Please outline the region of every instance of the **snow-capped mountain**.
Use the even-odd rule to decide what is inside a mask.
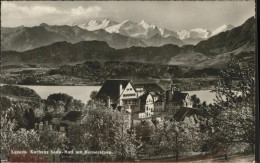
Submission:
[[[179,38],[183,40],[183,39],[192,38],[197,39],[195,38],[200,38],[205,39],[210,37],[211,35],[211,31],[210,31],[206,29],[197,28],[195,29],[187,30],[183,30],[177,31],[177,32],[179,36]]]
[[[107,32],[112,33],[117,33],[128,36],[136,38],[144,39],[148,39],[155,35],[155,34],[159,33],[159,32],[158,28],[154,25],[151,25],[146,22],[143,19],[140,23],[136,23],[129,20],[126,20],[121,23],[111,26],[105,29]]]
[[[103,19],[105,20],[91,20],[85,24],[84,23],[82,24],[77,24],[80,28],[85,29],[89,31],[93,31],[101,29],[105,29],[116,24],[118,24],[118,23],[112,20],[108,19]]]
[[[227,25],[223,25],[219,27],[213,31],[212,30],[212,35],[210,36],[213,36],[219,34],[219,33],[224,32],[228,30],[230,30],[234,28],[235,27],[230,24]]]
[[[101,19],[97,18],[95,19],[84,20],[84,22],[72,22],[65,25],[50,25],[43,23],[38,26],[30,27],[2,28],[1,41],[4,45],[2,49],[9,50],[23,51],[43,46],[60,41],[65,41],[73,43],[81,41],[90,41],[95,40],[102,41],[106,41],[111,47],[120,49],[135,46],[143,47],[152,46],[156,47],[171,44],[181,46],[188,44],[196,45],[201,41],[225,31],[235,28],[231,25],[223,25],[217,28],[213,32],[207,29],[197,28],[189,30],[184,30],[174,31],[151,24],[143,20],[138,23],[130,20],[126,20],[121,22],[117,22],[110,19]],[[38,31],[46,34],[41,35]],[[25,42],[22,40],[28,40]]]
[[[166,38],[166,37],[173,36],[177,38],[179,38],[179,36],[177,32],[169,30],[165,28],[159,28],[160,33],[162,36]]]
[[[212,32],[210,30],[199,28],[194,28],[196,29],[186,30],[181,30],[177,31],[177,33],[179,37],[179,39],[180,39],[187,44],[190,44],[195,45],[199,42],[203,40],[205,40],[210,37]]]
[[[98,20],[94,19],[89,21],[85,24],[77,24],[79,27],[85,29],[89,31],[93,31],[103,29],[108,32],[111,33],[115,33],[126,36],[134,38],[142,39],[149,39],[158,34],[162,36],[162,38],[158,36],[153,38],[152,40],[154,40],[154,38],[161,38],[161,39],[171,37],[181,40],[184,44],[191,44],[195,45],[199,42],[217,34],[233,28],[233,26],[231,25],[225,25],[218,27],[215,31],[211,31],[207,29],[197,28],[189,30],[183,30],[175,31],[160,27],[155,26],[157,25],[150,24],[143,20],[138,23],[134,22],[130,20],[126,20],[119,23],[115,21],[108,19]],[[155,41],[158,42],[170,42],[168,41]],[[74,22],[72,25],[76,25]]]
[[[158,30],[157,26],[148,24],[148,23],[143,20],[141,22],[136,25],[136,26],[131,29],[130,30],[132,34],[132,37],[144,39],[149,39],[159,33],[160,33],[159,28]]]
[[[110,33],[116,33],[124,35],[128,35],[128,29],[129,29],[136,25],[138,23],[135,23],[129,20],[126,20],[118,24],[116,24],[112,26],[106,28],[105,30]]]

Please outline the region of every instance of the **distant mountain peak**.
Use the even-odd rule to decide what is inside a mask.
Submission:
[[[137,25],[139,25],[146,29],[151,28],[155,29],[157,27],[154,25],[150,24],[143,20]]]
[[[224,32],[228,30],[230,30],[234,28],[234,26],[230,24],[225,24],[221,26],[216,29],[212,32],[212,36],[216,35],[222,32]]]
[[[87,22],[88,23],[83,23],[78,25],[80,28],[85,29],[89,31],[93,31],[97,30],[104,29],[113,25],[117,24],[118,23],[110,19],[106,18],[107,19],[92,19]]]
[[[151,26],[144,20],[143,20],[138,24],[142,25]]]
[[[135,24],[135,23],[128,19],[124,21],[118,24]]]
[[[50,26],[46,23],[42,23],[38,26],[41,26],[43,27]]]
[[[177,31],[178,34],[180,39],[184,40],[185,39],[206,39],[210,37],[211,35],[211,31],[206,29],[200,28],[193,28],[195,29],[187,30],[181,30]]]

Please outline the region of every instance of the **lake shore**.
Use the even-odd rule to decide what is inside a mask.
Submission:
[[[100,91],[98,90],[102,87],[100,86],[49,86],[29,85],[15,85],[17,86],[26,87],[32,89],[43,99],[47,99],[47,98],[50,94],[59,93],[64,93],[69,95],[78,100],[80,100],[84,103],[86,104],[90,99],[90,95],[92,91]],[[211,92],[211,90],[194,90],[190,91],[182,91],[186,93],[187,93],[191,96],[195,94],[200,100],[201,102],[206,101],[207,104],[214,103],[215,96],[216,96],[214,92]],[[1,86],[6,84],[0,84]]]

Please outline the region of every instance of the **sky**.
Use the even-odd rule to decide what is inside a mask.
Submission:
[[[226,24],[230,24],[234,26],[238,26],[244,23],[249,18],[255,15],[255,1],[195,1],[117,1],[44,1],[36,1],[32,2],[26,1],[15,2],[9,1],[3,1],[1,5],[1,26],[8,27],[15,27],[23,25],[28,27],[37,26],[42,23],[46,23],[52,25],[60,25],[74,22],[79,23],[85,23],[91,19],[109,18],[119,22],[128,19],[135,22],[139,22],[142,20],[155,25],[172,30],[187,30],[197,28],[201,28],[213,30],[222,25]]]

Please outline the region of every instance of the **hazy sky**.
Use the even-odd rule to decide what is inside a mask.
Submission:
[[[189,1],[184,2],[182,1],[152,1],[148,2],[142,1],[110,1],[112,2],[104,1],[90,1],[86,2],[82,1],[65,1],[39,2],[31,2],[27,1],[15,2],[6,1],[1,3],[1,20],[2,26],[9,27],[13,27],[22,25],[27,26],[34,26],[44,22],[51,25],[56,24],[56,25],[65,24],[72,22],[86,22],[91,18],[110,18],[117,21],[122,21],[128,19],[137,22],[144,20],[150,24],[154,24],[160,27],[164,27],[173,30],[200,28],[204,28],[212,30],[224,24],[231,24],[235,26],[241,25],[248,18],[255,15],[255,5],[254,1],[207,1],[209,2]]]

